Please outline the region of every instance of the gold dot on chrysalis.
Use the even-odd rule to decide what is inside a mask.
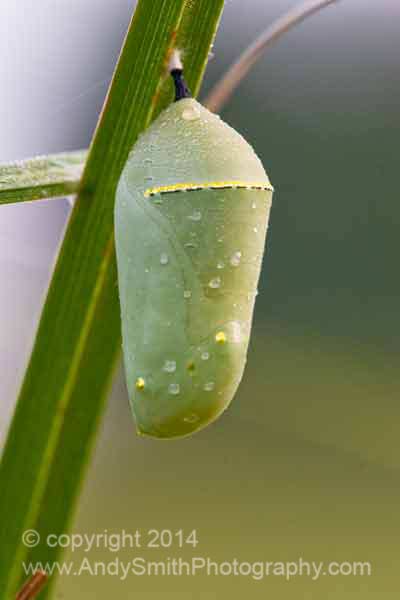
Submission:
[[[187,365],[187,370],[190,372],[188,373],[193,373],[195,370],[195,363],[193,361],[189,361]]]
[[[226,334],[222,331],[220,331],[216,333],[215,338],[216,342],[220,344],[222,344],[226,343]]]
[[[136,381],[135,386],[137,390],[143,390],[145,386],[145,382],[143,378],[142,377],[138,377]]]

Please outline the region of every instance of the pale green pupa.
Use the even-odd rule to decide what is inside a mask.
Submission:
[[[171,438],[189,435],[215,420],[229,405],[241,380],[245,365],[258,280],[261,267],[272,195],[272,187],[259,158],[242,136],[188,95],[182,76],[182,71],[180,67],[172,69],[176,89],[176,101],[166,108],[136,142],[125,165],[117,190],[115,209],[115,231],[125,370],[130,401],[139,433],[159,438]]]

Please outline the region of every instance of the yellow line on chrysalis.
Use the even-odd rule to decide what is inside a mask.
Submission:
[[[197,183],[180,183],[150,188],[146,189],[144,193],[145,198],[157,194],[170,193],[180,191],[192,191],[210,189],[236,189],[263,190],[273,191],[273,188],[271,184],[267,183],[239,181],[217,181],[219,182]]]

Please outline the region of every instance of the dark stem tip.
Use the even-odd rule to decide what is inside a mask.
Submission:
[[[185,98],[190,98],[191,94],[189,88],[188,88],[183,76],[183,70],[178,68],[171,70],[171,75],[173,79],[175,88],[175,102]]]

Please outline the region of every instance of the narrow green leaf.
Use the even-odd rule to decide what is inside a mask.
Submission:
[[[48,534],[60,534],[68,527],[90,450],[99,422],[113,369],[120,352],[120,324],[113,233],[113,205],[116,186],[129,150],[140,132],[165,102],[172,89],[170,83],[162,84],[166,56],[176,34],[181,47],[197,55],[188,57],[188,79],[193,91],[198,88],[223,5],[223,0],[198,0],[194,3],[183,0],[139,0],[89,154],[76,201],[47,296],[31,358],[23,384],[0,468],[0,513],[2,522],[0,540],[0,599],[13,598],[22,574],[22,561],[56,561],[60,549],[47,546],[45,540]],[[41,543],[30,552],[22,543],[22,533],[32,527],[41,535]],[[49,594],[49,585],[42,594]]]
[[[32,158],[7,164],[0,165],[0,204],[14,203],[75,194],[77,191],[87,155],[87,151],[82,150],[77,152],[64,153]]]

